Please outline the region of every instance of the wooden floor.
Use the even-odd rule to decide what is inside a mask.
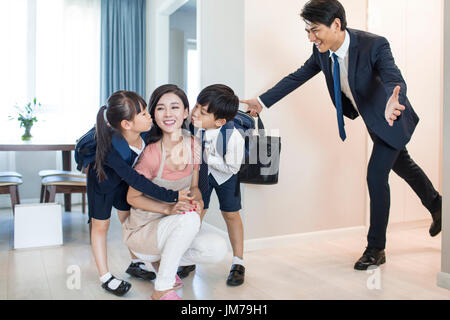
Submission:
[[[333,240],[300,241],[287,247],[249,252],[245,253],[246,271],[246,282],[241,287],[227,287],[225,283],[231,261],[231,253],[218,265],[199,265],[195,273],[184,280],[185,287],[178,292],[185,299],[211,299],[215,300],[240,299],[272,300],[283,299],[291,300],[308,299],[450,299],[450,291],[437,287],[436,278],[440,268],[440,255],[441,237],[429,238],[428,231],[429,221],[419,222],[390,226],[388,236],[387,263],[378,271],[366,272],[353,270],[353,264],[363,251],[365,243],[365,232],[347,234]],[[0,209],[0,299],[148,299],[153,289],[153,282],[132,279],[124,272],[130,261],[127,249],[121,240],[121,230],[117,217],[113,215],[108,241],[109,266],[112,273],[131,282],[133,287],[125,297],[119,298],[107,293],[101,288],[89,243],[87,219],[76,206],[75,212],[63,214],[64,246],[48,248],[23,250],[13,250],[13,222],[11,210]],[[66,270],[73,265],[78,266],[81,271],[80,289],[69,289],[67,283],[70,275]]]

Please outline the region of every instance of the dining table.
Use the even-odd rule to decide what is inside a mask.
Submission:
[[[74,134],[69,130],[64,130],[64,128],[52,128],[51,125],[45,123],[39,126],[33,127],[31,132],[33,136],[29,141],[23,141],[21,137],[23,129],[19,130],[18,125],[12,126],[7,124],[2,126],[0,134],[0,151],[10,152],[21,151],[33,152],[46,151],[61,151],[62,169],[66,171],[72,171],[72,151],[75,150],[77,137],[81,136],[82,131],[78,132],[78,134]],[[71,194],[64,194],[64,205],[65,211],[71,211]],[[50,168],[41,168],[44,169],[52,169]]]

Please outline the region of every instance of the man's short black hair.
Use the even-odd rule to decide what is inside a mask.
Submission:
[[[208,106],[208,113],[214,114],[215,119],[224,119],[228,121],[232,120],[236,115],[238,111],[239,107],[239,99],[231,88],[225,85],[221,84],[217,84],[206,87],[200,93],[197,98],[197,103],[203,106]]]
[[[300,15],[303,19],[312,23],[318,23],[323,24],[330,27],[336,18],[339,18],[341,22],[341,29],[342,31],[346,30],[347,26],[346,16],[345,9],[339,1],[335,0],[309,0],[305,5]]]

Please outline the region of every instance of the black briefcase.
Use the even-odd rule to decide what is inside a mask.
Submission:
[[[278,183],[279,168],[281,147],[281,137],[271,136],[266,136],[263,123],[258,114],[258,128],[257,135],[253,134],[249,134],[245,136],[245,158],[239,172],[239,182],[249,184],[272,185]]]

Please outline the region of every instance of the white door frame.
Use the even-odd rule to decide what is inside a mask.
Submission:
[[[155,20],[156,27],[155,38],[152,42],[156,49],[155,52],[155,58],[156,62],[154,66],[154,70],[149,71],[155,73],[154,85],[157,86],[168,83],[169,79],[169,46],[170,24],[170,15],[172,14],[190,0],[167,0],[162,2],[156,10],[156,22]],[[199,53],[199,60],[200,62],[201,49],[199,38],[200,32],[200,10],[201,0],[197,0],[197,49]],[[199,73],[201,75],[200,69]]]
[[[447,1],[443,1],[443,14],[444,20],[443,24],[444,32],[444,46],[443,91],[443,177],[443,184],[442,233],[441,264],[441,271],[437,276],[437,285],[450,290],[450,200],[450,124],[450,42],[449,38],[450,34],[450,3]]]

